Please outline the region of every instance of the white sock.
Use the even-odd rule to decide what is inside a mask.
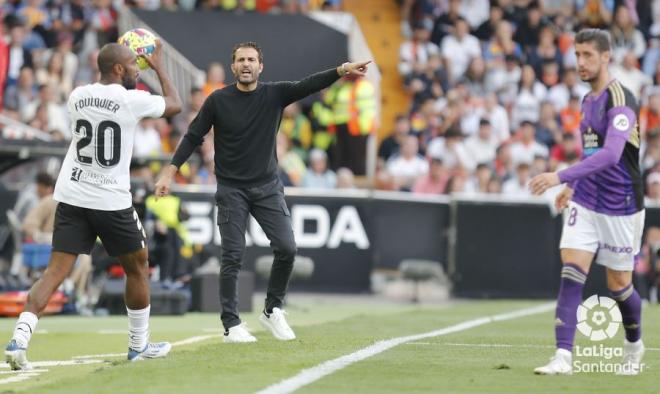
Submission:
[[[17,343],[22,347],[27,347],[32,335],[36,329],[38,319],[37,315],[30,312],[22,312],[19,316],[19,318],[15,326],[12,339],[16,340]]]
[[[148,332],[150,309],[150,305],[145,308],[140,310],[132,310],[127,307],[127,311],[129,323],[129,348],[134,350],[141,351],[146,347],[148,339]]]

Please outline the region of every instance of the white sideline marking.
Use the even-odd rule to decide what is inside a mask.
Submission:
[[[324,377],[355,363],[383,352],[401,344],[463,331],[493,322],[504,321],[546,312],[555,309],[555,302],[501,314],[478,318],[440,329],[425,333],[379,341],[372,345],[347,355],[324,362],[316,366],[300,371],[297,375],[270,386],[256,393],[258,394],[278,394],[291,393]]]
[[[69,360],[47,361],[39,361],[30,363],[34,368],[41,367],[66,366],[82,365],[91,364],[103,363],[105,361],[96,359],[80,360],[74,359],[76,360]],[[10,368],[9,364],[5,363],[0,364],[0,368],[6,369]],[[30,370],[25,372],[31,372]]]
[[[98,358],[119,357],[125,357],[127,353],[122,353],[75,356],[71,360],[53,361],[39,361],[31,363],[33,367],[69,366],[76,365],[83,365],[104,363],[105,361]],[[14,374],[17,376],[11,376],[0,380],[0,385],[4,384],[13,383],[24,381],[48,371],[47,369],[36,369],[29,371],[0,371],[0,374]],[[180,346],[194,343],[217,337],[221,337],[223,334],[217,334],[213,335],[201,335],[188,338],[172,343],[172,346]],[[0,368],[6,369],[10,368],[9,364],[1,363]],[[124,329],[122,333],[126,332]]]
[[[501,344],[480,344],[458,343],[443,343],[421,342],[411,342],[406,345],[420,345],[443,346],[449,346],[472,347],[495,348],[550,348],[554,349],[556,346],[546,345],[523,345]]]
[[[46,369],[33,369],[35,370],[27,371],[16,371],[12,370],[6,371],[0,371],[0,375],[15,374],[19,374],[24,373],[22,374],[29,373],[40,373],[47,372],[50,370]]]
[[[411,342],[406,345],[424,345],[447,346],[473,347],[477,347],[488,348],[490,347],[495,348],[545,348],[554,349],[556,346],[546,345],[528,345],[498,344],[481,344],[459,343],[443,343],[421,342]],[[645,348],[646,351],[660,351],[660,348]]]

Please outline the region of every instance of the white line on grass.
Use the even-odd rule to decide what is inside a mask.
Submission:
[[[41,367],[66,366],[70,366],[92,364],[103,363],[103,360],[87,359],[84,360],[80,359],[81,360],[75,359],[77,360],[66,360],[44,361],[39,361],[30,363],[34,368]],[[10,367],[9,364],[0,364],[0,368],[4,368],[5,369]]]
[[[422,345],[445,346],[474,347],[487,348],[547,348],[554,349],[556,346],[546,345],[532,345],[496,344],[481,344],[459,343],[449,343],[417,342],[411,342],[406,345]],[[660,348],[645,348],[646,351],[660,351]]]
[[[278,394],[291,393],[324,377],[355,363],[383,352],[401,344],[463,331],[494,322],[504,321],[546,312],[555,309],[555,303],[547,303],[541,305],[501,314],[474,319],[444,328],[425,333],[379,341],[372,345],[352,353],[320,364],[311,368],[300,371],[297,375],[270,386],[258,392],[257,394]]]
[[[18,374],[31,373],[40,373],[47,372],[50,370],[46,369],[34,369],[36,370],[24,371],[19,370],[17,371],[12,370],[6,371],[0,371],[0,375]]]

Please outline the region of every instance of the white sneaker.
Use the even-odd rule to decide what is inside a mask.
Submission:
[[[538,375],[572,375],[572,353],[564,349],[557,349],[555,356],[551,357],[550,361],[547,365],[534,369],[534,373]]]
[[[296,338],[295,334],[287,323],[285,318],[286,312],[279,308],[273,308],[272,313],[268,314],[265,311],[260,315],[259,320],[263,327],[269,330],[277,339],[286,341],[287,340],[292,340]]]
[[[7,363],[9,363],[12,370],[17,370],[28,371],[33,369],[32,365],[28,362],[26,352],[27,354],[27,348],[18,344],[13,338],[6,347],[5,351],[5,355]]]
[[[129,348],[128,350],[127,359],[130,361],[138,361],[148,359],[165,357],[170,352],[172,345],[168,342],[161,342],[153,343],[149,342],[143,350],[139,351]]]
[[[225,333],[223,339],[224,343],[248,343],[255,342],[258,340],[247,330],[247,326],[244,322],[228,329]]]
[[[628,342],[625,338],[624,340],[622,366],[622,370],[617,371],[617,375],[623,375],[632,376],[637,375],[642,372],[643,368],[641,361],[645,352],[645,348],[641,339],[635,342]]]

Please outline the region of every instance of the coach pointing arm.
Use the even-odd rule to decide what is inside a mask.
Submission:
[[[208,97],[175,151],[171,164],[164,169],[155,187],[156,198],[169,194],[171,183],[180,166],[190,157],[196,147],[202,143],[204,137],[213,125],[216,116],[220,116],[216,110],[216,94],[220,91],[216,91]],[[364,76],[371,61],[363,62],[347,62],[335,68],[314,74],[296,82],[279,82],[274,85],[279,93],[282,108],[291,103],[301,99],[332,84],[340,77],[347,75]],[[256,81],[241,83],[242,76],[235,63],[232,68],[238,80],[237,85],[239,90],[256,90]]]

